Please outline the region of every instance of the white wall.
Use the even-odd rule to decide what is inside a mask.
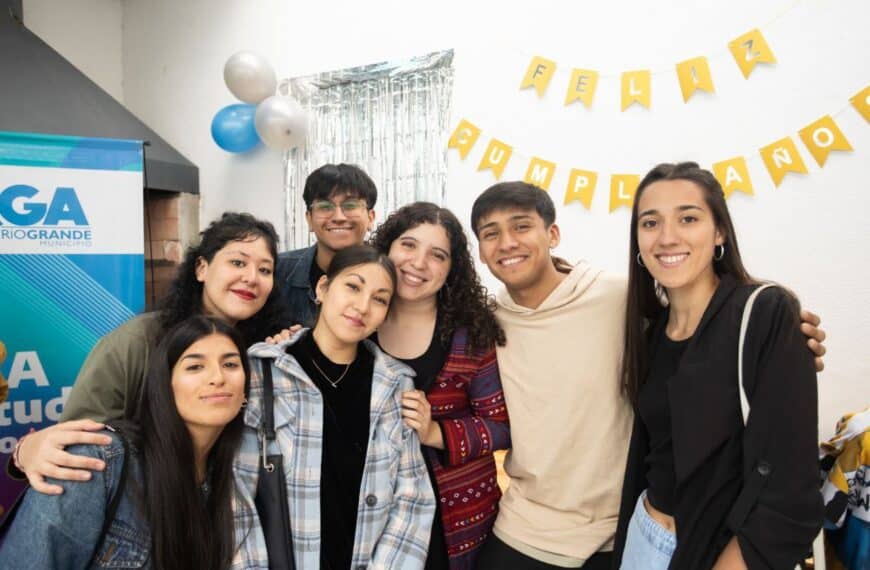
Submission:
[[[465,221],[475,196],[494,181],[491,173],[475,170],[491,135],[513,144],[518,155],[508,166],[504,179],[521,178],[532,154],[551,160],[560,166],[550,191],[560,205],[570,167],[598,171],[601,176],[591,212],[576,203],[559,209],[564,241],[558,252],[569,259],[583,257],[614,271],[626,272],[628,211],[607,214],[608,175],[619,172],[643,173],[658,161],[694,159],[705,165],[741,154],[747,156],[757,196],[735,196],[730,203],[749,271],[790,285],[808,307],[822,314],[829,335],[826,373],[820,376],[821,431],[828,436],[839,414],[870,403],[870,363],[864,344],[870,333],[866,300],[870,294],[870,258],[865,251],[870,233],[870,126],[848,106],[848,98],[870,82],[870,40],[863,23],[870,20],[870,4],[861,0],[739,0],[732,2],[673,0],[651,3],[635,0],[569,4],[557,1],[478,3],[449,0],[434,4],[383,0],[311,2],[212,0],[123,0],[123,98],[129,108],[200,167],[203,222],[228,209],[248,210],[283,226],[282,165],[279,153],[265,148],[241,157],[222,152],[211,140],[208,127],[216,110],[235,101],[222,82],[222,64],[237,50],[255,50],[268,58],[282,78],[455,48],[454,124],[465,117],[483,129],[483,135],[465,162],[450,152],[447,204]],[[835,118],[855,149],[855,153],[833,153],[824,169],[819,169],[799,141],[799,148],[812,173],[806,176],[790,176],[775,190],[756,150],[801,128],[824,114],[840,112]],[[780,62],[743,79],[726,47],[728,41],[756,26],[762,30]],[[699,55],[708,55],[717,92],[682,103],[673,69],[675,62]],[[653,108],[618,112],[618,72],[641,68],[663,71],[653,76]],[[616,75],[602,77],[593,109],[562,105],[570,67],[587,67]],[[532,54],[553,58],[561,65],[544,99],[517,87]]]
[[[117,100],[123,102],[122,43],[122,0],[23,0],[24,25],[73,64]]]

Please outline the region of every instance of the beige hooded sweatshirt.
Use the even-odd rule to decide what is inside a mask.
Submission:
[[[536,310],[517,305],[505,291],[499,293],[497,315],[506,333],[507,345],[497,349],[498,363],[511,423],[512,447],[504,465],[511,482],[500,503],[494,532],[514,548],[519,543],[547,553],[583,560],[600,550],[612,550],[632,421],[631,408],[621,394],[619,378],[622,351],[626,289],[626,279],[606,274],[581,261]]]

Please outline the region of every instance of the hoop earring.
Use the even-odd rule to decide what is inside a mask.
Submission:
[[[641,267],[646,267],[642,261],[640,252],[638,252],[636,256],[636,260],[637,264]]]
[[[723,259],[725,252],[725,247],[723,243],[718,245],[714,246],[714,255],[713,259],[716,261],[719,261]]]
[[[240,407],[243,409],[247,406],[248,403],[248,399],[245,397],[242,402]]]

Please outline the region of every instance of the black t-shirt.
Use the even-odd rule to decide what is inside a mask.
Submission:
[[[649,452],[645,461],[647,472],[647,498],[654,508],[671,516],[674,511],[676,478],[672,443],[671,412],[668,400],[667,381],[677,372],[680,360],[690,340],[674,341],[668,338],[663,329],[661,335],[657,338],[648,376],[639,393],[638,404],[638,412],[646,428],[649,439]]]
[[[355,360],[349,365],[332,363],[320,350],[314,342],[312,334],[307,333],[295,344],[287,348],[320,391],[324,399],[320,502],[321,514],[321,568],[325,570],[347,569],[351,566],[361,483],[368,443],[370,403],[374,360],[370,352],[360,345]]]

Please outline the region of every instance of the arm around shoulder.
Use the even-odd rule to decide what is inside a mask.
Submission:
[[[464,417],[439,420],[447,452],[442,455],[447,459],[448,465],[462,465],[474,459],[490,454],[494,451],[509,448],[511,444],[507,410],[499,374],[495,348],[469,358],[475,369],[473,376],[466,386],[466,392],[472,412]]]

